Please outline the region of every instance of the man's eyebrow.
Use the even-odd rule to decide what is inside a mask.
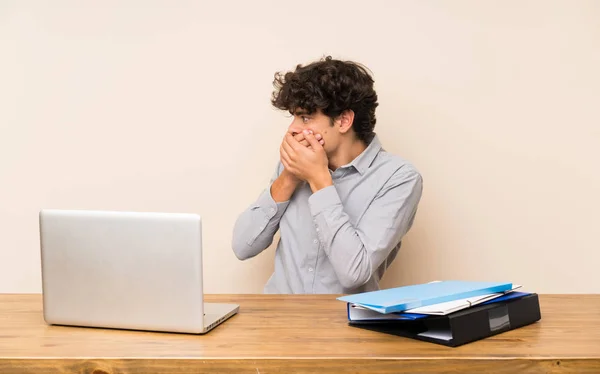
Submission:
[[[296,110],[294,113],[294,115],[300,116],[301,115],[307,115],[309,114],[308,111],[304,110]]]

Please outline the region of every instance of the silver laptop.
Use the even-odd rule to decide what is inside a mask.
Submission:
[[[239,311],[239,304],[203,303],[202,229],[200,216],[193,214],[60,210],[41,210],[40,215],[40,232],[44,317],[47,324],[202,334],[209,331]]]

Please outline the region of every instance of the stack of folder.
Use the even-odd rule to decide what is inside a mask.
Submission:
[[[434,282],[349,295],[337,298],[347,304],[348,321],[351,326],[435,343],[455,347],[533,323],[541,319],[538,294],[516,291],[522,287],[511,283],[493,282],[448,281]]]

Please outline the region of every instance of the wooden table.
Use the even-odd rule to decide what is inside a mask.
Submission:
[[[108,373],[249,373],[253,374],[279,372],[291,373],[334,372],[338,373],[375,372],[389,373],[422,372],[434,373],[453,372],[503,372],[512,374],[530,372],[555,372],[600,373],[600,295],[540,295],[542,320],[538,323],[456,348],[451,348],[347,326],[345,304],[330,296],[208,295],[208,301],[240,303],[240,313],[205,335],[194,335],[51,326],[44,324],[41,295],[0,295],[0,373],[64,373],[69,372],[103,374]]]

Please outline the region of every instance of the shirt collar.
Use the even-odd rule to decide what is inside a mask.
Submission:
[[[365,150],[351,162],[344,167],[354,166],[354,167],[361,175],[365,173],[370,166],[377,155],[382,148],[380,141],[377,135],[375,135]]]

